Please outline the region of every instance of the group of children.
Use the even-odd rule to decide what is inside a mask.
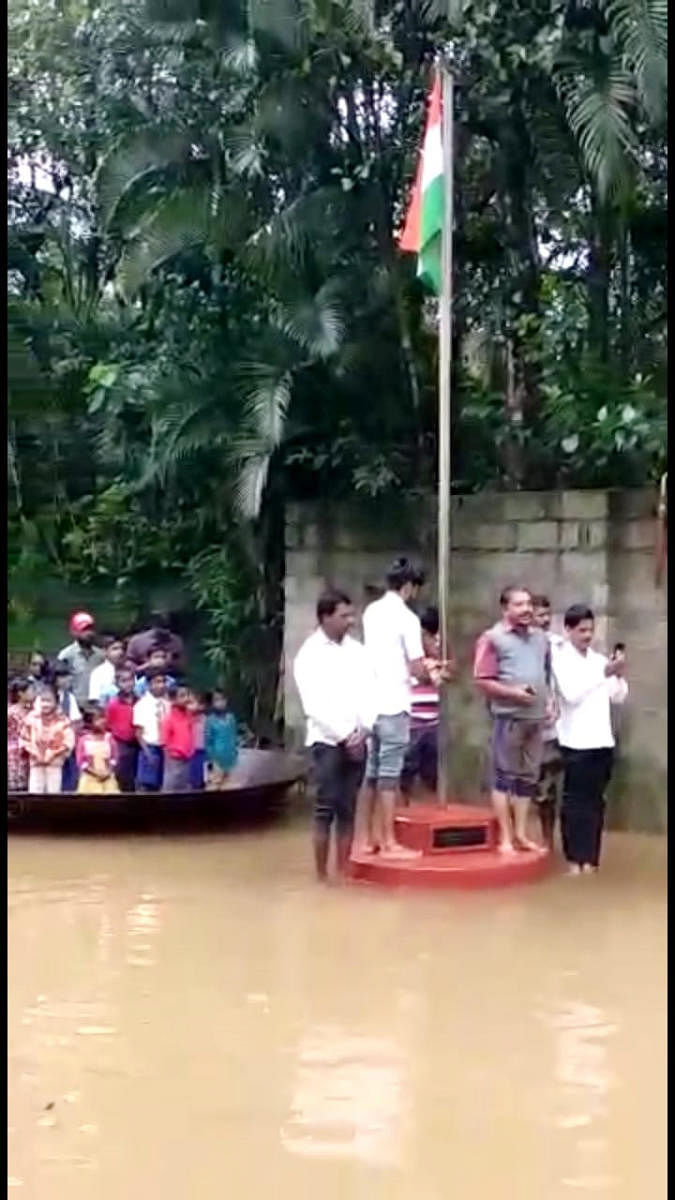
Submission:
[[[125,661],[123,642],[110,640],[105,661],[92,672],[89,703],[81,709],[71,690],[70,668],[59,662],[51,672],[43,655],[33,655],[27,676],[10,681],[8,701],[8,791],[36,794],[70,792],[97,794],[162,791],[180,793],[204,789],[222,789],[238,758],[237,726],[222,689],[203,695],[168,674],[165,650],[153,651],[141,672]]]

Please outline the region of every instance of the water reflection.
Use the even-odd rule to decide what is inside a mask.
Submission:
[[[609,1021],[602,1009],[582,1001],[571,1001],[555,1014],[551,1022],[556,1032],[556,1058],[555,1077],[560,1085],[564,1111],[558,1116],[557,1125],[562,1130],[578,1130],[566,1152],[567,1163],[576,1173],[563,1176],[564,1187],[589,1191],[605,1191],[614,1189],[619,1182],[617,1175],[611,1171],[610,1147],[604,1129],[609,1113],[610,1092],[615,1082],[610,1065],[611,1040],[618,1033],[618,1025]]]
[[[311,878],[306,827],[253,835],[162,839],[9,839],[9,1188],[37,1200],[147,1200],[258,1198],[342,1200],[558,1200],[596,1195],[617,1200],[661,1200],[665,1194],[665,853],[654,839],[610,839],[607,872],[577,889],[561,878],[519,893],[409,896],[354,889],[318,891]]]
[[[126,959],[127,963],[132,966],[150,967],[156,964],[156,954],[155,943],[161,927],[160,916],[161,910],[156,896],[150,891],[144,891],[135,905],[131,907],[127,915],[126,923],[128,947]]]
[[[290,1118],[281,1131],[282,1144],[287,1151],[305,1156],[353,1159],[375,1166],[394,1166],[401,1163],[403,1152],[403,1098],[406,1081],[400,1048],[387,1039],[354,1036],[337,1027],[316,1027],[304,1038],[299,1048]]]

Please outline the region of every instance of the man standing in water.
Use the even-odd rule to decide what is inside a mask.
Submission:
[[[318,628],[304,643],[295,659],[294,674],[307,723],[306,744],[311,750],[316,789],[314,820],[314,851],[317,875],[320,880],[326,880],[331,826],[336,826],[336,860],[338,872],[344,874],[351,850],[356,799],[364,774],[367,736],[373,727],[376,714],[371,676],[364,647],[349,634],[355,623],[354,610],[348,595],[336,589],[328,589],[319,598],[317,605]]]
[[[563,799],[561,817],[563,848],[570,874],[592,873],[598,870],[605,811],[604,793],[611,775],[615,742],[611,722],[611,704],[623,703],[629,690],[625,679],[625,651],[617,644],[610,659],[590,648],[595,626],[593,610],[583,604],[575,604],[566,611],[564,621],[568,641],[553,652],[553,673],[561,710],[557,728],[564,764]]]
[[[514,835],[520,849],[536,850],[541,848],[528,837],[528,818],[530,803],[536,792],[541,770],[543,729],[547,718],[553,717],[549,697],[550,679],[550,649],[547,634],[533,625],[533,607],[531,593],[522,587],[507,587],[500,596],[502,619],[478,638],[474,662],[474,679],[478,688],[489,701],[492,716],[491,767],[492,800],[500,829],[500,851],[505,854],[515,853]]]
[[[419,619],[409,607],[409,602],[415,598],[423,581],[423,575],[405,558],[398,558],[392,565],[386,577],[387,590],[383,596],[368,606],[363,617],[364,643],[374,677],[377,717],[369,744],[366,770],[367,790],[364,796],[363,843],[359,848],[364,853],[374,853],[378,847],[376,824],[380,825],[381,841],[379,848],[383,856],[403,858],[417,857],[418,853],[399,844],[396,839],[394,817],[400,778],[410,739],[411,690],[410,679],[424,680],[428,678]]]

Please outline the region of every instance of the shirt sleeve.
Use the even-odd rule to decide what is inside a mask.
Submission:
[[[70,720],[75,723],[82,720],[82,714],[76,699],[71,694],[70,713]]]
[[[330,694],[327,694],[324,678],[320,678],[313,656],[302,648],[294,661],[294,676],[306,719],[311,720],[314,724],[330,741],[343,742],[353,730],[350,728],[335,728],[332,722],[333,718],[330,712]]]
[[[628,696],[628,685],[625,678],[618,676],[610,676],[607,681],[609,686],[609,693],[610,703],[615,704],[622,704]]]
[[[133,705],[132,716],[132,723],[135,728],[143,728],[143,710],[140,701],[138,701]]]
[[[497,655],[490,635],[487,631],[479,637],[475,649],[473,671],[474,680],[496,680],[499,674]]]
[[[106,737],[108,749],[109,764],[112,769],[116,764],[116,745],[114,739],[110,733],[106,733]]]
[[[424,658],[424,653],[421,632],[421,626],[419,620],[414,614],[410,613],[410,620],[406,620],[403,632],[403,642],[406,655],[409,663],[418,661]]]
[[[171,741],[173,730],[172,712],[170,710],[162,719],[160,723],[160,745],[165,746]]]
[[[358,715],[361,728],[366,731],[371,732],[374,727],[378,714],[378,710],[375,685],[375,681],[372,672],[369,658],[365,650],[359,647],[358,659],[359,665],[355,682],[358,690]]]
[[[89,701],[95,702],[100,700],[100,694],[101,690],[98,681],[98,668],[94,668],[90,676],[88,696]]]

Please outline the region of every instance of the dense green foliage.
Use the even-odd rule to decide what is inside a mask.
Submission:
[[[70,581],[103,581],[138,609],[150,583],[179,576],[211,620],[210,658],[252,696],[249,717],[272,718],[276,680],[264,675],[279,647],[283,509],[286,499],[429,488],[435,475],[436,313],[395,242],[412,179],[433,61],[443,49],[456,73],[453,471],[457,487],[642,484],[657,477],[665,454],[666,0],[344,0],[149,0],[145,11],[129,0],[105,0],[95,7],[78,0],[12,0],[9,13],[9,487],[12,589],[18,607],[48,567]]]

